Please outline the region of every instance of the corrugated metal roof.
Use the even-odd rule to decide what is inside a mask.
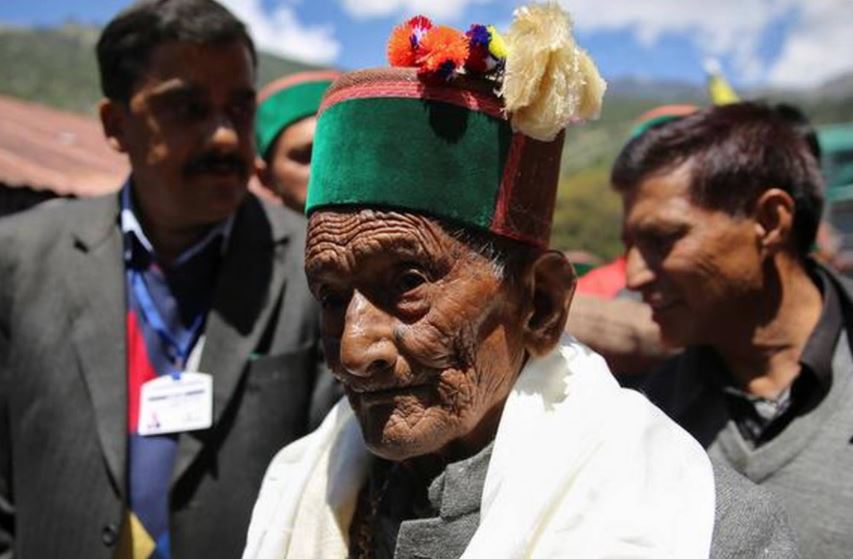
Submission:
[[[28,187],[37,190],[48,190],[63,196],[92,196],[117,191],[128,172],[129,167],[126,157],[114,151],[107,145],[100,124],[96,119],[57,110],[11,97],[0,96],[0,182],[12,187]]]
[[[125,155],[113,151],[107,143],[99,121],[95,118],[62,111],[0,94],[0,184],[12,187],[23,187],[54,192],[58,195],[82,197],[102,195],[117,191],[129,173],[129,164]],[[253,176],[249,183],[249,189],[264,198],[279,203],[278,199],[262,187]]]

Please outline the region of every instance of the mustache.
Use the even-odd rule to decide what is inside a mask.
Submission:
[[[183,169],[183,175],[188,176],[203,174],[220,174],[235,173],[241,177],[248,177],[249,173],[249,166],[245,161],[235,154],[227,154],[208,152],[192,160],[185,165]]]

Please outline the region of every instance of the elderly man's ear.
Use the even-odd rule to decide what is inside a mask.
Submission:
[[[536,258],[528,268],[525,279],[527,309],[523,333],[526,348],[531,354],[540,356],[548,353],[557,345],[565,327],[569,308],[576,287],[576,276],[573,268],[564,254],[556,251],[548,251]]]

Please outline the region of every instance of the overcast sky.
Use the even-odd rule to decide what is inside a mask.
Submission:
[[[736,85],[771,85],[810,87],[845,72],[853,72],[853,0],[560,0],[574,18],[577,41],[591,52],[606,77],[632,76],[701,82],[703,61],[711,56],[719,59],[725,72]],[[384,65],[385,41],[394,24],[421,12],[435,21],[465,29],[472,23],[492,23],[505,31],[518,0],[222,0],[248,24],[260,49],[318,64],[350,68]],[[129,1],[123,0],[0,0],[0,23],[20,25],[51,25],[72,19],[83,22],[102,24]]]

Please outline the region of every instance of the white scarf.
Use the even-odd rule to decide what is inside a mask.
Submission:
[[[708,558],[714,519],[715,495],[712,469],[704,450],[685,432],[637,392],[620,388],[599,356],[566,335],[558,348],[543,358],[531,359],[522,371],[507,400],[498,429],[482,495],[479,526],[462,559],[545,558],[599,559],[656,558],[691,559]],[[315,432],[281,450],[268,468],[252,518],[243,559],[334,559],[347,557],[348,531],[359,491],[366,479],[370,459],[357,422],[346,400],[340,401]]]

